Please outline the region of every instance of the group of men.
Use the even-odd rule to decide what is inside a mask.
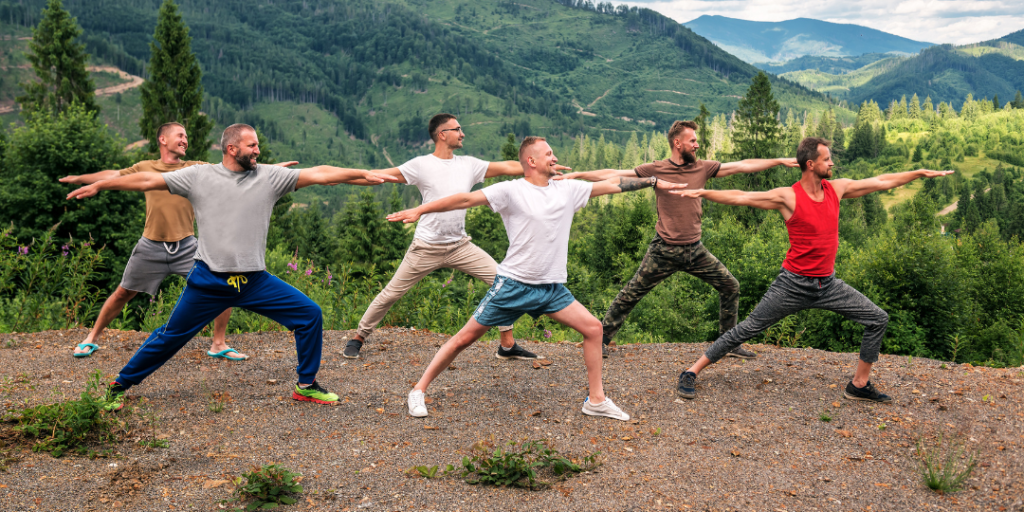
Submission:
[[[155,294],[163,278],[172,273],[186,276],[186,286],[166,323],[151,334],[108,388],[108,410],[121,409],[127,390],[158,369],[211,321],[215,322],[210,357],[244,360],[247,356],[227,346],[224,335],[232,307],[241,307],[268,317],[294,331],[298,360],[294,399],[332,405],[339,399],[316,381],[322,351],[322,316],[319,307],[305,295],[266,271],[264,259],[271,209],[282,195],[309,185],[404,183],[417,186],[423,196],[421,206],[389,215],[388,221],[418,222],[413,242],[391,280],[370,305],[342,354],[348,358],[360,358],[360,349],[394,303],[426,275],[439,268],[454,268],[489,283],[490,288],[465,326],[440,348],[407,398],[410,416],[428,416],[425,399],[428,386],[462,351],[496,326],[502,334],[496,357],[503,359],[533,359],[539,356],[515,344],[511,326],[521,315],[547,316],[581,333],[589,390],[582,413],[628,421],[629,416],[603,393],[601,366],[615,335],[634,306],[661,281],[681,270],[710,283],[720,294],[719,337],[695,364],[681,374],[676,389],[683,398],[695,398],[697,373],[723,357],[755,358],[756,354],[740,346],[785,316],[810,307],[831,310],[865,326],[859,365],[844,394],[849,399],[889,402],[868,380],[889,318],[884,311],[834,276],[840,200],[900,186],[921,177],[941,176],[949,172],[923,170],[883,175],[865,180],[831,179],[832,163],[828,140],[808,137],[801,142],[796,157],[722,163],[697,159],[697,125],[679,120],[668,130],[671,157],[629,170],[608,170],[567,174],[545,139],[527,136],[520,145],[519,161],[491,162],[454,154],[466,137],[455,115],[437,114],[427,126],[436,150],[396,168],[374,171],[322,166],[291,170],[296,161],[278,165],[256,164],[260,144],[252,127],[240,124],[229,126],[221,137],[223,161],[219,164],[183,161],[188,144],[184,126],[169,122],[157,131],[161,160],[142,162],[128,169],[62,178],[63,182],[85,184],[67,197],[83,199],[104,190],[146,191],[146,228],[128,263],[120,286],[104,305],[94,328],[73,354],[80,358],[94,353],[99,334],[138,291]],[[568,242],[573,215],[593,197],[654,187],[658,213],[657,233],[635,275],[615,299],[601,322],[579,303],[566,287]],[[715,202],[781,211],[792,244],[777,279],[747,319],[737,325],[739,283],[701,243],[701,198]],[[502,216],[510,246],[501,265],[472,242],[465,229],[466,208],[485,205]],[[792,186],[762,192],[704,190],[706,180],[731,174],[759,172],[777,165],[801,168],[802,178]],[[471,188],[492,176],[520,176],[524,178],[501,182],[473,192]],[[202,233],[198,241],[194,238],[193,218]]]

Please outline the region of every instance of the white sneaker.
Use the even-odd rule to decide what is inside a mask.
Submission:
[[[610,398],[606,398],[603,402],[595,404],[589,401],[589,396],[583,405],[582,412],[587,415],[596,416],[602,416],[624,421],[628,421],[631,417],[614,404]]]
[[[409,392],[408,401],[409,414],[414,417],[425,417],[429,415],[425,404],[425,396],[424,392],[415,389]]]

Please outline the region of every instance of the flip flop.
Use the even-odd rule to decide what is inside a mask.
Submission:
[[[234,349],[230,347],[222,351],[215,353],[208,351],[207,353],[210,357],[227,359],[233,361],[242,361],[248,359],[248,357],[235,357],[227,355],[227,354],[232,352],[239,353]]]
[[[90,347],[90,351],[78,353],[73,353],[73,357],[79,358],[91,356],[95,351],[99,349],[98,345],[91,343],[80,343],[76,348],[81,348]]]

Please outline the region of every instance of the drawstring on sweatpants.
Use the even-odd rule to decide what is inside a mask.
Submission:
[[[167,242],[163,242],[165,249],[169,254],[173,255],[177,253],[180,247],[180,240],[176,242],[174,242],[174,248],[175,249],[171,250],[170,246]]]

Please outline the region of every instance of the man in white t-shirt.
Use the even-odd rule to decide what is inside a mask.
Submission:
[[[356,334],[347,344],[342,354],[349,359],[359,358],[362,345],[394,304],[422,279],[435,270],[442,268],[455,269],[492,284],[496,275],[497,263],[490,255],[470,241],[465,229],[465,210],[426,214],[416,228],[413,242],[391,280],[372,302],[360,320]],[[469,156],[454,155],[454,150],[462,148],[465,135],[455,115],[443,113],[433,116],[428,125],[430,135],[436,146],[433,153],[415,158],[398,167],[374,172],[394,176],[398,182],[416,186],[422,194],[422,204],[459,193],[471,192],[473,186],[493,176],[522,176],[522,168],[518,161],[488,162]],[[495,356],[500,359],[538,359],[537,355],[518,346],[514,341],[511,321],[507,324],[499,324],[501,342]],[[563,166],[557,166],[556,170],[569,170]]]
[[[429,415],[425,405],[425,392],[430,383],[466,348],[480,338],[491,326],[507,324],[526,313],[535,318],[545,315],[583,334],[584,357],[589,384],[589,395],[583,406],[583,413],[627,421],[630,417],[604,395],[601,375],[602,355],[602,324],[566,290],[568,241],[574,213],[585,206],[591,197],[651,187],[681,191],[686,185],[660,181],[656,177],[644,178],[617,177],[594,183],[571,180],[554,181],[557,159],[543,137],[526,137],[520,148],[520,163],[526,179],[502,182],[475,192],[461,193],[387,216],[390,221],[416,222],[423,214],[462,210],[475,206],[486,205],[501,215],[510,243],[506,257],[497,269],[497,277],[466,326],[441,347],[410,394],[408,402],[410,416],[421,417]]]

